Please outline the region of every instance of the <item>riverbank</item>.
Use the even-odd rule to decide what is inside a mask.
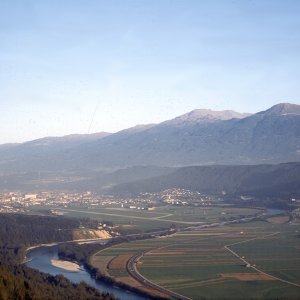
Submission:
[[[21,263],[21,264],[25,264],[28,262],[27,253],[35,249],[43,247],[51,247],[60,245],[64,244],[75,243],[82,245],[83,244],[93,243],[102,241],[103,243],[103,245],[109,242],[112,238],[98,238],[94,239],[86,239],[70,240],[66,241],[56,242],[45,244],[46,243],[39,244],[25,248],[24,251],[24,257]]]
[[[79,272],[81,266],[73,262],[60,260],[55,259],[51,259],[50,261],[52,265],[58,268],[60,268],[68,271],[75,272]]]
[[[135,289],[134,288],[123,283],[117,282],[112,278],[104,276],[91,266],[89,264],[89,256],[95,252],[98,252],[101,248],[105,248],[114,244],[126,242],[137,239],[152,238],[155,236],[159,236],[168,234],[168,229],[154,232],[141,234],[135,234],[107,239],[95,239],[93,244],[91,240],[81,240],[80,243],[86,243],[86,245],[79,245],[78,241],[69,241],[35,245],[24,249],[24,258],[23,262],[29,267],[54,276],[58,275],[62,275],[74,283],[78,284],[83,281],[101,291],[114,294],[118,298],[126,300],[162,299],[166,299],[167,298],[157,297],[152,295],[148,292]],[[61,250],[66,247],[69,247],[74,250],[79,249],[92,250],[92,252],[88,251],[87,252],[75,251],[78,255],[68,257]],[[79,254],[84,254],[83,256]]]
[[[66,248],[60,249],[58,252],[58,258],[65,260],[69,260],[75,263],[79,263],[83,265],[85,270],[98,282],[104,282],[112,286],[117,287],[123,290],[137,294],[146,299],[169,299],[168,295],[160,291],[148,286],[145,286],[144,282],[137,282],[132,276],[129,280],[120,280],[104,272],[91,262],[92,258],[100,252],[114,246],[132,241],[150,239],[152,239],[156,237],[169,235],[174,233],[174,231],[164,230],[141,234],[136,234],[124,236],[120,236],[112,239],[104,245],[95,247],[95,245],[89,244],[82,246],[71,244]]]
[[[112,294],[119,299],[128,300],[142,300],[149,299],[149,297],[142,296],[141,294],[128,291],[129,290],[116,285],[110,280],[103,278],[96,278],[96,276],[93,276],[92,272],[85,267],[81,262],[73,261],[74,262],[69,261],[69,262],[79,266],[80,264],[80,269],[76,272],[69,270],[65,268],[59,268],[53,264],[53,260],[59,261],[60,263],[67,260],[59,258],[58,251],[58,245],[51,247],[42,247],[34,249],[27,254],[28,258],[26,264],[29,268],[35,269],[41,272],[50,274],[53,276],[61,275],[68,279],[75,284],[80,284],[83,280],[88,285],[93,287],[97,289],[101,292]]]

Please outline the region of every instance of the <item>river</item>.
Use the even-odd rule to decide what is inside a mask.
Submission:
[[[57,250],[58,252],[58,246],[53,246],[51,247],[45,247],[37,248],[32,250],[27,253],[27,257],[28,261],[26,263],[28,267],[36,269],[42,272],[51,274],[52,275],[56,275],[60,274],[64,276],[74,283],[79,283],[80,281],[84,281],[88,284],[100,290],[100,291],[112,293],[117,297],[123,300],[142,300],[146,299],[145,297],[114,287],[108,284],[100,282],[96,282],[84,268],[83,265],[78,272],[74,272],[63,269],[56,267],[51,264],[51,259],[58,259]]]
[[[270,217],[275,216],[281,214],[285,212],[284,210],[276,209],[270,209],[270,208],[266,210],[265,215]]]
[[[146,299],[145,297],[114,287],[105,283],[96,282],[84,268],[83,265],[78,272],[74,272],[63,269],[56,267],[51,264],[51,259],[58,259],[57,250],[58,252],[58,246],[52,246],[50,247],[40,247],[32,250],[27,253],[28,262],[26,264],[30,267],[38,270],[42,272],[51,274],[52,275],[56,275],[61,274],[70,280],[75,283],[79,283],[80,281],[84,281],[88,284],[100,290],[100,291],[112,293],[117,297],[123,300],[141,300]],[[283,210],[273,209],[267,209],[264,214],[266,216],[274,216],[284,212]]]

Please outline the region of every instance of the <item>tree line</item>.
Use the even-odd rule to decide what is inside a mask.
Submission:
[[[79,227],[80,221],[73,219],[68,219],[63,217],[35,216],[31,216],[16,214],[0,214],[0,299],[6,300],[15,299],[19,300],[32,299],[51,299],[63,300],[80,299],[97,300],[114,300],[115,297],[107,293],[102,293],[96,289],[82,282],[78,284],[74,284],[70,281],[61,275],[53,276],[29,268],[22,263],[25,253],[26,247],[40,244],[64,241],[72,239],[72,230]]]

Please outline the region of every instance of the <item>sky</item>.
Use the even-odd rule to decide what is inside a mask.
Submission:
[[[216,110],[232,109],[241,112],[258,112],[281,102],[300,104],[300,1],[294,0],[73,0],[0,0],[0,144],[26,141],[47,136],[59,136],[76,133],[114,132],[139,124],[157,123],[178,116],[194,109],[205,108]]]

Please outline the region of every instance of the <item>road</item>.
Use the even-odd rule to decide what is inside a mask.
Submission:
[[[218,227],[233,224],[242,223],[246,223],[257,220],[258,219],[263,216],[263,214],[259,214],[261,215],[251,217],[247,217],[236,219],[230,221],[218,222],[220,223],[205,224],[197,226],[192,226],[185,229],[186,230],[193,230],[198,231],[196,230],[202,229],[214,227]]]
[[[202,229],[212,227],[216,227],[238,223],[244,223],[253,221],[262,216],[262,215],[251,217],[247,217],[239,219],[217,223],[209,224],[204,225],[202,222],[189,222],[181,221],[165,220],[161,218],[169,216],[167,215],[152,218],[142,217],[137,217],[125,215],[96,212],[86,211],[67,209],[60,209],[66,211],[80,212],[90,214],[117,216],[125,218],[131,218],[149,220],[153,220],[185,224],[197,224],[202,223],[203,225],[194,226],[186,228],[184,231],[190,231]],[[129,259],[127,263],[126,268],[129,274],[135,279],[143,285],[149,287],[167,295],[175,299],[182,300],[190,300],[192,299],[167,289],[152,282],[143,276],[139,273],[136,266],[138,261],[142,258],[145,252],[141,252],[134,255]],[[254,238],[231,244],[225,245],[224,248],[239,259],[246,265],[250,265],[251,268],[257,272],[261,273],[281,282],[298,287],[300,287],[300,285],[274,276],[267,273],[250,264],[249,262],[231,249],[230,250],[230,246],[248,242],[254,240],[261,238],[265,238],[274,235],[279,234],[279,231],[271,234],[261,237]],[[149,236],[157,234],[165,233],[165,231],[160,231],[148,234]],[[131,234],[130,236],[139,236],[139,234]],[[165,246],[161,248],[169,247]]]
[[[300,284],[294,283],[269,274],[259,269],[255,266],[251,265],[251,263],[244,258],[242,257],[231,249],[228,247],[235,245],[243,243],[247,243],[247,242],[255,240],[272,236],[279,234],[281,232],[274,232],[276,233],[269,234],[262,237],[259,237],[253,238],[239,242],[238,242],[224,246],[225,249],[230,252],[244,263],[246,264],[244,265],[250,265],[250,268],[262,274],[269,276],[269,277],[284,283],[298,287],[300,287]]]
[[[192,299],[182,295],[164,288],[150,281],[139,273],[136,266],[138,261],[142,258],[145,252],[141,252],[131,257],[126,266],[128,273],[134,278],[142,284],[149,287],[156,289],[156,290],[164,293],[167,295],[176,299],[185,300]],[[243,243],[247,243],[247,242],[263,238],[267,238],[278,234],[281,232],[275,232],[261,237],[257,237],[230,244],[224,246],[225,249],[242,261],[245,265],[249,264],[252,269],[259,273],[263,274],[281,282],[298,287],[300,287],[300,284],[299,284],[286,280],[280,278],[269,274],[254,266],[248,261],[230,248],[232,246]],[[169,246],[167,245],[160,248],[165,248]]]
[[[191,298],[189,298],[180,294],[167,289],[160,286],[150,281],[141,275],[138,271],[136,267],[136,265],[139,260],[144,255],[144,251],[133,256],[129,259],[127,263],[126,268],[129,274],[143,285],[152,288],[169,296],[176,299],[181,300],[191,300]]]

